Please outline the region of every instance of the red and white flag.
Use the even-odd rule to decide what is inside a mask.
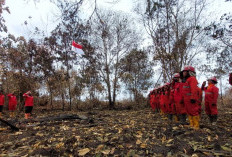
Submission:
[[[83,49],[82,51],[82,46],[78,44],[74,41],[72,43],[72,50],[77,53],[83,55],[84,53]]]

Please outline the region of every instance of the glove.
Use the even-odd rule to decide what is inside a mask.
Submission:
[[[182,100],[181,99],[180,104],[184,104],[184,101]]]
[[[216,104],[212,104],[212,106],[216,106]]]
[[[206,86],[206,81],[205,81],[202,83],[201,90],[204,90],[205,84]]]
[[[206,81],[205,80],[202,84],[202,86],[205,86],[206,85]]]
[[[191,99],[190,101],[192,104],[196,103],[196,100],[195,99]]]

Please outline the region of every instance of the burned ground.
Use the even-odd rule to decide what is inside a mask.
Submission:
[[[232,156],[232,126],[231,119],[232,111],[231,109],[220,111],[219,119],[216,127],[211,126],[205,114],[202,115],[201,128],[198,132],[176,123],[171,123],[167,120],[160,118],[160,114],[153,113],[148,109],[144,110],[129,110],[115,111],[109,110],[101,111],[79,112],[65,112],[67,114],[72,114],[85,115],[88,119],[76,119],[57,121],[38,122],[34,121],[28,122],[19,119],[13,123],[21,129],[17,132],[10,131],[10,128],[2,124],[0,126],[0,156],[35,156],[39,155],[44,156],[131,156],[217,156]],[[63,114],[64,112],[57,111],[58,112],[46,112],[34,114],[34,119],[41,119],[39,118]]]

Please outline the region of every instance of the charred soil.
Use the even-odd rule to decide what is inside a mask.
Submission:
[[[81,115],[88,118],[81,119],[51,120],[41,122],[35,120],[55,115],[62,115],[64,112],[59,111],[48,113],[37,113],[31,121],[24,121],[19,119],[12,121],[20,130],[16,132],[1,123],[0,126],[0,156],[83,156],[170,156],[232,156],[232,122],[231,124],[232,113],[231,109],[220,111],[219,119],[216,126],[212,126],[205,114],[201,114],[201,129],[197,131],[192,130],[192,129],[175,122],[171,122],[148,109],[134,111],[128,110],[117,111],[111,110],[84,112],[65,112],[64,114]]]

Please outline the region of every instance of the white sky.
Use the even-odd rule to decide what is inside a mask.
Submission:
[[[51,30],[56,26],[58,20],[54,16],[58,11],[55,5],[48,0],[40,0],[40,2],[35,4],[33,0],[6,0],[6,6],[10,6],[9,7],[11,14],[5,14],[3,15],[6,21],[6,24],[8,28],[8,32],[16,36],[23,36],[27,38],[30,38],[35,27],[44,30],[47,36]],[[133,9],[135,2],[140,2],[143,0],[97,0],[97,3],[100,7],[112,10],[118,10],[130,14],[134,16]],[[206,20],[218,20],[223,13],[228,12],[232,9],[232,2],[223,2],[226,0],[208,0],[209,5],[207,9],[209,14],[208,15],[209,18],[206,18]],[[86,0],[84,3],[82,12],[88,17],[92,12],[94,5],[94,0]],[[204,76],[199,76],[199,80],[204,80],[207,78]],[[25,26],[24,22],[27,21],[28,25]],[[109,3],[113,1],[118,3]]]
[[[29,33],[27,31],[36,26],[44,30],[48,33],[55,25],[58,18],[54,18],[54,14],[57,13],[57,7],[48,0],[40,0],[40,2],[35,4],[33,0],[6,0],[6,6],[9,6],[11,14],[4,14],[4,15],[9,32],[16,35],[24,35]],[[103,8],[122,11],[126,13],[134,15],[133,10],[135,3],[143,1],[144,0],[97,0],[97,5]],[[211,19],[218,19],[223,13],[232,10],[232,2],[223,2],[226,0],[208,0],[207,2],[209,3],[208,8],[209,15]],[[94,0],[85,0],[83,7],[83,14],[87,15],[91,14],[94,6]],[[24,21],[28,21],[28,28],[25,28]],[[118,2],[113,4],[112,1]],[[33,18],[28,18],[30,16]]]
[[[32,0],[6,0],[6,6],[10,6],[9,7],[11,14],[5,13],[3,15],[6,21],[6,24],[8,28],[8,32],[15,35],[16,36],[25,36],[26,38],[31,36],[31,31],[36,27],[45,31],[46,34],[48,35],[51,30],[56,26],[58,18],[53,16],[58,13],[58,10],[54,4],[50,3],[50,1],[48,0],[42,0],[38,3],[34,3],[34,1]],[[134,0],[116,0],[119,2],[117,3],[109,3],[114,0],[98,0],[97,3],[98,6],[104,8],[123,11],[123,12],[128,13],[133,9],[133,4],[132,6]],[[83,6],[83,14],[86,14],[86,18],[87,17],[92,13],[94,5],[94,0],[85,0]],[[23,23],[27,21],[28,25],[27,26]]]
[[[32,31],[36,27],[45,31],[45,34],[48,35],[51,30],[56,26],[58,19],[54,15],[58,13],[56,6],[49,1],[51,0],[42,0],[38,3],[34,3],[34,0],[6,0],[6,6],[9,6],[11,14],[6,13],[3,15],[5,18],[9,33],[13,34],[16,36],[24,36],[28,38],[32,35],[30,31]],[[97,0],[97,4],[99,7],[106,8],[112,10],[117,10],[133,15],[135,18],[136,14],[132,11],[135,4],[145,0]],[[207,9],[209,14],[207,20],[216,19],[218,20],[221,15],[225,12],[232,10],[232,3],[230,2],[225,3],[224,0],[206,0],[209,4]],[[85,0],[83,6],[82,12],[88,17],[92,12],[94,5],[94,0]],[[27,21],[28,25],[27,26],[23,23]],[[113,1],[118,3],[112,3]]]

